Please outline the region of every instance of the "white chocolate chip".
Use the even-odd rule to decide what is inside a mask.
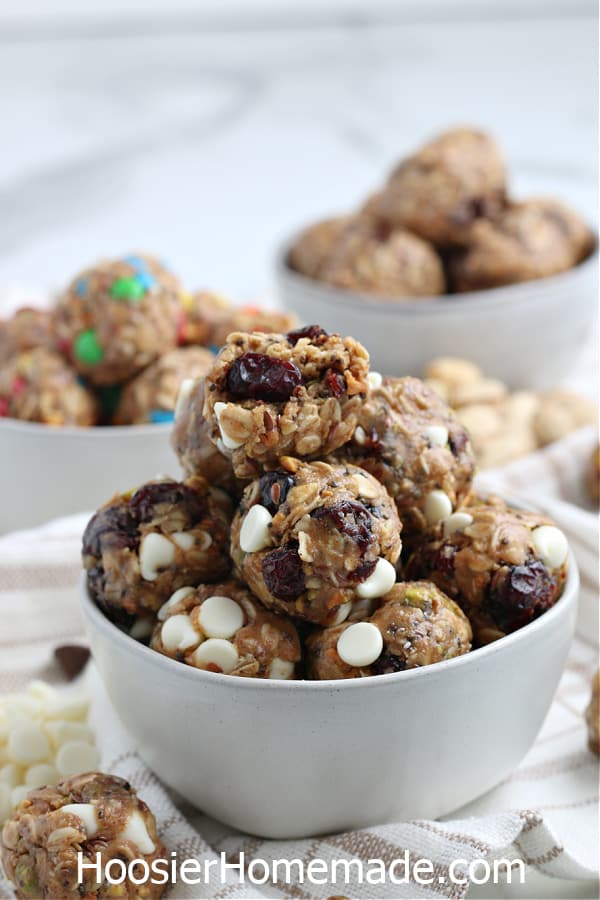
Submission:
[[[139,553],[140,569],[143,580],[152,581],[157,579],[160,570],[169,566],[174,562],[175,552],[172,542],[162,535],[155,532],[151,532],[142,539]]]
[[[46,786],[52,786],[56,785],[60,777],[58,772],[54,766],[47,763],[39,763],[28,768],[25,774],[24,780],[24,784],[30,788],[36,788]]]
[[[567,558],[569,548],[567,539],[563,532],[555,526],[547,525],[543,525],[534,529],[532,533],[532,541],[541,559],[549,569],[554,569],[563,565]]]
[[[56,699],[57,695],[57,691],[45,682],[36,679],[30,682],[27,688],[27,695],[35,698],[44,704]]]
[[[7,763],[0,768],[0,783],[6,784],[10,788],[16,787],[21,782],[21,775],[19,766],[14,763]]]
[[[175,420],[182,415],[184,407],[187,403],[191,395],[195,381],[193,378],[185,378],[180,384],[177,396],[175,408]]]
[[[298,550],[298,554],[304,562],[313,562],[313,557],[309,548],[310,546],[310,538],[306,532],[300,531],[298,534],[298,539],[299,545]]]
[[[9,818],[12,812],[13,808],[11,797],[11,791],[7,784],[0,783],[0,826]]]
[[[383,639],[380,631],[374,624],[367,622],[359,622],[349,626],[340,636],[337,643],[337,651],[341,659],[350,666],[361,667],[371,665],[381,654],[383,647]]]
[[[341,605],[338,609],[336,613],[335,617],[331,623],[331,626],[336,626],[343,623],[347,619],[350,614],[352,610],[353,605],[352,600]]]
[[[161,640],[164,647],[168,652],[182,651],[194,646],[200,642],[202,638],[193,626],[189,616],[182,614],[178,614],[166,619],[161,628]]]
[[[208,638],[230,638],[244,625],[244,615],[239,603],[226,596],[215,595],[207,598],[202,604],[199,614],[199,623],[203,631]]]
[[[295,667],[293,662],[276,657],[272,662],[269,669],[268,679],[289,680],[293,676]]]
[[[349,621],[356,622],[361,621],[367,618],[372,614],[374,605],[373,599],[369,598],[355,599],[351,604],[351,609],[348,618]]]
[[[373,499],[379,497],[380,485],[376,484],[369,478],[361,473],[356,473],[354,476],[354,480],[359,496],[369,499]]]
[[[45,711],[47,719],[58,719],[76,721],[82,721],[86,719],[89,711],[89,701],[86,695],[79,693],[70,693],[60,694],[56,692],[55,699],[49,703]]]
[[[383,382],[383,377],[379,372],[375,371],[371,371],[367,376],[367,380],[371,389],[374,390],[380,388]]]
[[[443,533],[446,538],[457,532],[461,532],[473,522],[473,517],[468,513],[460,511],[453,513],[443,521]]]
[[[196,541],[198,546],[201,551],[205,551],[213,544],[213,540],[210,534],[206,531],[202,531],[197,534]]]
[[[221,424],[221,418],[222,414],[227,407],[227,404],[223,402],[216,402],[214,406],[214,410],[220,432],[223,445],[228,450],[233,450],[237,449],[243,445],[244,441],[238,441],[229,436]]]
[[[155,849],[155,845],[149,834],[144,820],[138,810],[132,812],[123,831],[118,835],[119,839],[131,841],[142,854],[149,854],[153,853]]]
[[[60,747],[56,755],[55,764],[60,775],[67,775],[76,773],[93,771],[97,768],[99,761],[99,755],[97,749],[89,743],[76,740],[68,741]]]
[[[24,785],[20,785],[13,788],[11,792],[11,802],[14,807],[18,806],[27,796],[30,790],[30,788]]]
[[[188,532],[175,532],[170,535],[171,538],[182,550],[187,551],[191,549],[195,542],[195,538],[194,535]]]
[[[427,439],[432,446],[436,446],[445,447],[448,441],[448,431],[446,427],[441,425],[433,425],[426,427],[424,433]]]
[[[380,558],[377,562],[374,570],[368,578],[357,586],[356,592],[360,598],[375,598],[383,596],[389,592],[395,583],[396,579],[396,571],[393,565],[386,559]]]
[[[193,658],[193,664],[199,668],[205,669],[211,664],[216,665],[222,672],[226,674],[232,671],[238,661],[238,654],[236,648],[227,640],[215,638],[211,638],[202,643],[198,649],[194,651]]]
[[[158,612],[157,617],[159,621],[164,621],[170,609],[187,596],[194,591],[194,588],[190,586],[186,586],[175,591],[167,601],[162,605]]]
[[[61,807],[58,811],[70,814],[76,816],[83,824],[88,839],[94,836],[98,831],[99,827],[96,807],[91,803],[72,803]]]
[[[133,624],[129,630],[129,636],[136,640],[143,640],[152,634],[154,627],[153,619],[149,617],[140,616]]]
[[[92,730],[87,725],[80,722],[65,721],[59,720],[45,723],[44,728],[50,739],[55,749],[68,741],[73,740],[82,741],[94,744],[94,735]]]
[[[354,435],[354,439],[358,444],[363,445],[366,443],[367,437],[366,433],[363,427],[359,425],[355,428]]]
[[[47,738],[37,723],[24,721],[15,725],[9,733],[8,746],[8,753],[15,762],[23,764],[30,764],[47,760],[50,753],[50,746]]]
[[[255,504],[250,509],[245,516],[240,531],[240,546],[242,550],[247,553],[257,552],[269,546],[271,539],[271,533],[270,528],[272,521],[272,517],[268,510],[263,506],[259,504]]]
[[[429,524],[434,524],[449,517],[452,512],[452,504],[450,499],[444,491],[440,490],[433,490],[427,495],[424,506],[424,512],[426,519]]]

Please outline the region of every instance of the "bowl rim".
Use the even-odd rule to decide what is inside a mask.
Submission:
[[[25,421],[12,417],[1,417],[0,422],[0,430],[30,433],[32,435],[52,435],[51,439],[66,436],[89,437],[103,439],[117,439],[131,434],[141,437],[146,437],[172,429],[173,422],[150,423],[114,426],[90,426],[54,425],[38,422]]]
[[[462,315],[468,308],[472,313],[474,303],[478,310],[491,310],[508,305],[511,301],[519,304],[539,298],[555,285],[568,286],[569,280],[596,267],[600,256],[600,244],[598,233],[593,229],[595,241],[593,250],[578,264],[562,272],[536,279],[471,292],[426,296],[419,298],[390,297],[383,299],[375,295],[353,291],[329,284],[307,276],[291,268],[288,262],[290,250],[304,229],[300,229],[278,247],[275,257],[275,272],[279,281],[286,280],[306,292],[310,292],[325,303],[336,306],[352,306],[366,313],[372,312],[388,315],[426,316],[432,314]]]
[[[553,607],[530,623],[498,640],[459,656],[433,664],[389,674],[352,679],[307,680],[257,679],[231,675],[225,677],[220,674],[194,668],[155,651],[118,628],[96,605],[89,593],[85,569],[81,574],[80,587],[80,601],[84,619],[91,627],[104,633],[105,637],[120,644],[123,649],[129,648],[147,662],[163,672],[166,678],[171,675],[197,685],[204,683],[216,687],[265,691],[292,691],[306,693],[321,691],[343,691],[374,688],[418,679],[437,678],[441,673],[477,663],[487,657],[504,652],[503,648],[507,648],[533,640],[540,630],[550,629],[556,618],[560,618],[567,607],[577,602],[579,583],[579,572],[573,553],[569,551],[567,574],[563,592]]]

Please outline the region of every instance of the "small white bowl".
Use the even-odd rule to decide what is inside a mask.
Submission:
[[[170,446],[171,424],[84,428],[50,426],[4,418],[0,422],[0,470],[3,474],[0,510],[0,533],[38,525],[54,517],[95,509],[110,498],[116,491],[129,489],[159,474],[179,474],[179,464]]]
[[[137,744],[138,751],[159,777],[204,812],[247,833],[278,839],[301,837],[414,818],[435,818],[454,811],[504,780],[529,750],[545,717],[561,675],[574,631],[579,580],[573,558],[564,593],[552,610],[513,634],[459,658],[395,674],[343,681],[271,681],[220,675],[194,669],[140,645],[112,624],[90,600],[84,577],[81,607],[97,668],[118,715]]]
[[[597,313],[598,283],[598,251],[569,271],[550,277],[482,291],[413,300],[399,299],[384,300],[334,287],[302,275],[290,268],[287,262],[293,239],[283,247],[276,260],[276,286],[281,306],[294,312],[306,323],[318,323],[326,329],[357,337],[369,350],[373,368],[389,375],[421,375],[427,363],[435,357],[450,355],[469,359],[481,366],[487,376],[499,378],[512,388],[534,387],[541,388],[554,387],[571,372],[590,335]]]

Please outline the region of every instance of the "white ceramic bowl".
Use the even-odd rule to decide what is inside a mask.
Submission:
[[[433,357],[449,355],[470,359],[481,366],[487,376],[499,378],[512,388],[532,387],[539,388],[554,387],[571,371],[596,322],[598,290],[598,252],[568,272],[551,277],[483,291],[415,300],[384,301],[327,285],[299,274],[286,265],[293,239],[279,253],[276,264],[276,285],[281,306],[294,312],[306,323],[318,323],[327,329],[358,338],[369,350],[373,368],[389,375],[422,375],[425,366]]]
[[[137,742],[139,753],[162,780],[207,814],[248,833],[274,838],[294,838],[413,818],[436,818],[461,807],[505,779],[530,748],[546,715],[561,674],[575,627],[579,575],[572,558],[564,595],[550,611],[512,635],[469,654],[431,666],[383,676],[344,681],[301,682],[255,680],[200,671],[163,656],[134,641],[110,622],[93,603],[83,581],[82,606],[88,636],[99,672],[120,719]]]
[[[0,471],[2,475],[2,495],[0,505],[0,533],[33,526],[58,516],[95,509],[119,490],[126,490],[160,474],[179,475],[179,464],[170,446],[171,424],[92,428],[55,427],[3,418],[0,422]]]

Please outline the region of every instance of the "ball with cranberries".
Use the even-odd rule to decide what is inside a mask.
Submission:
[[[384,487],[365,471],[351,465],[330,465],[324,462],[304,463],[291,458],[283,458],[278,469],[265,473],[246,488],[232,526],[231,553],[237,573],[267,607],[318,624],[341,622],[349,616],[355,606],[386,593],[396,580],[395,566],[401,549],[400,525],[395,507]]]

